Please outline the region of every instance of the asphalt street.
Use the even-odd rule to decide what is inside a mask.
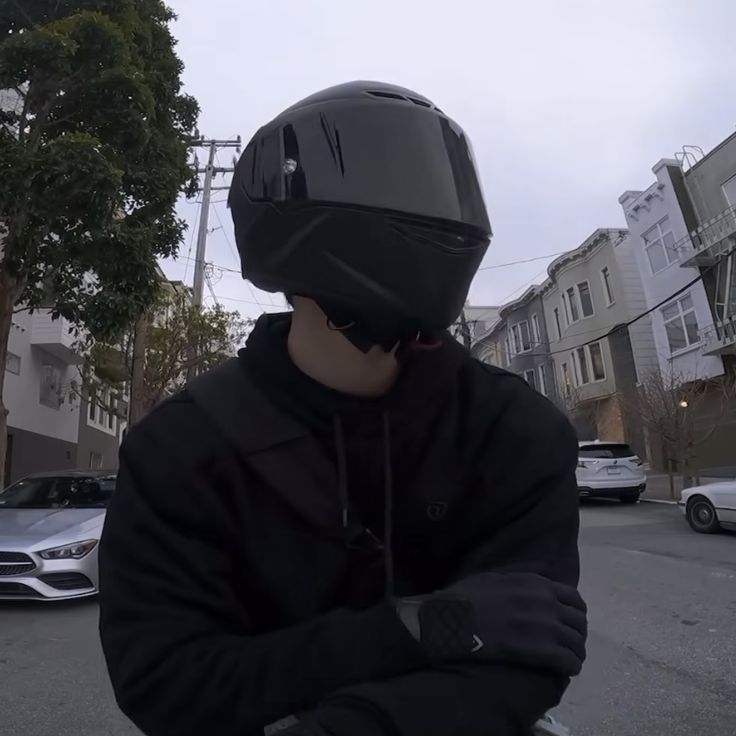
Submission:
[[[725,736],[736,733],[736,534],[705,536],[691,532],[675,507],[647,503],[632,507],[587,504],[582,510],[583,591],[589,603],[591,632],[588,661],[582,676],[574,682],[558,714],[572,729],[574,736]],[[94,601],[52,605],[0,603],[0,736],[139,736],[139,732],[117,711],[107,679],[97,637],[97,607]]]

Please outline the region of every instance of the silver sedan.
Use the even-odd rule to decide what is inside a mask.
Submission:
[[[0,599],[62,600],[95,595],[98,587],[98,545],[103,525],[107,503],[115,488],[115,475],[90,471],[33,475],[19,481],[0,492]]]

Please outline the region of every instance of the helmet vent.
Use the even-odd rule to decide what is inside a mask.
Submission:
[[[418,106],[434,110],[442,114],[441,110],[428,101],[413,97],[409,97],[396,93],[377,90],[370,90],[365,93],[376,98],[399,100],[397,101],[410,102]]]
[[[428,108],[432,108],[432,105],[428,102],[427,101],[411,97],[410,96],[409,100],[415,104],[424,107]]]
[[[399,94],[389,92],[379,91],[367,91],[368,95],[379,98],[393,99],[403,101],[407,101],[409,99]]]

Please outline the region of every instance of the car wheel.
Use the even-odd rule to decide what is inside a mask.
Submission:
[[[698,496],[689,500],[686,511],[687,519],[692,529],[697,532],[709,534],[719,531],[720,526],[715,509],[709,500],[702,496]]]
[[[639,495],[640,495],[638,491],[623,493],[619,498],[620,502],[624,504],[636,504],[639,499]]]

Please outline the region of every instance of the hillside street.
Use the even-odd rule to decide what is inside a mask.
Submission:
[[[582,508],[583,591],[590,606],[591,631],[588,660],[583,675],[574,682],[558,715],[573,730],[573,736],[688,736],[732,733],[736,719],[736,534],[705,536],[690,531],[676,506],[643,503],[635,507],[590,503]],[[0,735],[5,736],[133,736],[138,733],[115,708],[97,638],[97,604],[90,601],[71,604],[0,604]]]

